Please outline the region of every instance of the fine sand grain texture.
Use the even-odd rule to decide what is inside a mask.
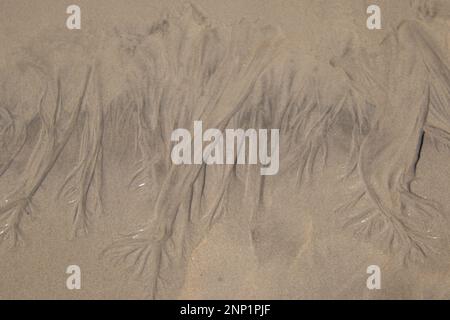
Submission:
[[[1,0],[0,11],[0,299],[450,299],[450,93],[450,3],[445,0],[341,0],[227,0],[158,1],[80,0],[76,3],[81,9],[81,31],[66,28],[68,1],[44,0],[38,2]],[[196,123],[201,121],[204,134],[244,129],[259,139],[257,158],[252,160],[251,137],[230,156],[231,164],[207,163],[229,148],[216,136],[202,146],[212,154],[199,156]],[[174,131],[178,129],[193,137],[192,150],[195,164],[174,164]],[[368,30],[366,8],[373,3],[381,8],[382,29]],[[81,269],[81,289],[68,290],[66,269],[73,264]],[[275,174],[264,175],[263,145],[272,162],[276,153],[280,159]],[[381,273],[381,289],[368,289],[369,266],[377,266]]]

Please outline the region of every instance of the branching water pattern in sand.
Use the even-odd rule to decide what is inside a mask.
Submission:
[[[33,212],[33,197],[73,135],[80,141],[77,164],[67,175],[58,195],[73,205],[72,236],[87,232],[91,215],[102,211],[103,142],[108,127],[112,135],[126,123],[133,123],[137,153],[136,172],[130,179],[130,187],[151,186],[146,189],[149,199],[154,199],[148,221],[141,228],[114,241],[103,253],[103,257],[145,280],[150,298],[174,296],[182,286],[188,257],[213,225],[221,218],[231,179],[236,176],[236,166],[174,165],[170,158],[172,131],[177,128],[190,128],[193,121],[202,121],[207,128],[276,128],[280,130],[280,157],[282,170],[294,172],[300,185],[313,176],[315,167],[328,165],[328,134],[342,113],[350,114],[352,121],[352,139],[348,162],[348,175],[359,175],[359,186],[353,198],[336,210],[344,225],[367,240],[382,244],[388,252],[401,253],[406,261],[421,260],[443,249],[439,220],[444,217],[439,205],[412,192],[410,186],[420,154],[423,135],[427,134],[448,144],[450,135],[445,127],[430,121],[431,113],[435,119],[450,119],[450,71],[429,42],[426,33],[419,23],[404,23],[385,39],[377,61],[366,61],[349,49],[331,64],[345,71],[349,80],[328,104],[322,96],[321,88],[327,88],[327,69],[300,55],[286,45],[286,40],[277,28],[244,21],[232,26],[216,26],[195,8],[190,5],[182,15],[167,15],[143,31],[116,31],[99,37],[75,36],[32,43],[6,67],[2,77],[0,115],[1,152],[0,177],[8,170],[27,140],[27,130],[35,120],[39,122],[39,133],[31,156],[17,180],[17,189],[4,197],[0,205],[0,235],[2,242],[15,246],[22,240],[22,219]],[[265,178],[253,166],[246,166],[246,196],[251,215],[257,216]],[[25,96],[19,90],[33,87]],[[369,115],[367,110],[374,107],[377,111]]]

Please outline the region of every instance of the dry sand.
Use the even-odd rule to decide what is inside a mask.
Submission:
[[[2,0],[0,4],[1,81],[0,112],[1,166],[9,169],[0,173],[1,224],[0,299],[140,299],[144,298],[227,299],[450,299],[449,219],[450,67],[445,1],[428,11],[421,7],[411,8],[410,1],[320,0],[191,0],[192,6],[182,1],[118,0],[76,1],[82,11],[82,30],[65,29],[67,1],[43,0],[38,2]],[[170,158],[170,133],[177,128],[191,128],[194,120],[203,120],[205,128],[280,128],[280,171],[275,176],[260,176],[258,166],[172,165]],[[366,7],[372,3],[382,7],[382,30],[366,29]],[[66,267],[78,264],[82,273],[81,290],[66,289]],[[369,290],[366,285],[369,265],[381,267],[381,290]]]

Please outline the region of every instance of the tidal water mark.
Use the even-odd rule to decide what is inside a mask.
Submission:
[[[241,164],[255,165],[259,163],[262,166],[260,170],[260,175],[274,175],[278,173],[279,169],[279,129],[270,129],[270,137],[267,129],[225,129],[225,133],[218,129],[213,128],[207,129],[204,133],[202,121],[194,121],[193,138],[189,130],[182,128],[177,129],[172,132],[171,139],[172,142],[177,142],[172,149],[171,156],[172,162],[177,165],[188,164],[226,165]],[[205,141],[207,145],[203,146]]]

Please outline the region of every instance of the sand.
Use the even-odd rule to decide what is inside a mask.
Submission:
[[[292,0],[168,1],[78,1],[82,16],[81,30],[69,30],[65,27],[67,2],[49,0],[34,2],[3,0],[0,5],[0,131],[0,299],[450,299],[450,201],[447,192],[449,185],[450,100],[449,9],[445,1],[296,1]],[[179,127],[192,130],[194,121],[202,121],[204,129],[278,129],[280,168],[275,175],[260,175],[260,165],[173,165],[171,132]],[[382,30],[368,30],[366,9],[371,3],[381,6]],[[68,290],[66,269],[73,264],[81,268],[81,289]],[[369,290],[367,267],[377,265],[381,273],[380,289]]]

